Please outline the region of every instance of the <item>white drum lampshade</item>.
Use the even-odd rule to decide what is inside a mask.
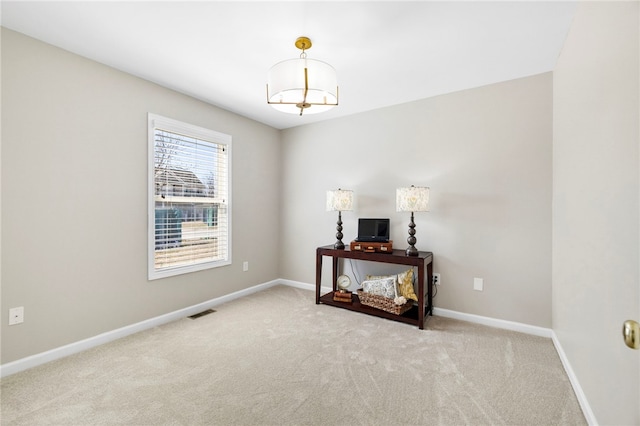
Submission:
[[[306,57],[305,49],[311,48],[311,41],[305,37],[299,37],[296,41],[296,47],[302,50],[300,58],[285,60],[274,65],[268,72],[267,85],[267,102],[277,110],[288,113],[303,115],[303,113],[312,114],[324,112],[338,105],[338,89],[336,73],[335,69],[327,63]]]

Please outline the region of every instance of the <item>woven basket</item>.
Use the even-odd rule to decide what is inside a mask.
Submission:
[[[403,305],[396,305],[393,299],[364,292],[362,289],[358,289],[357,292],[361,304],[385,311],[393,314],[400,315],[412,308],[412,301],[410,300]]]

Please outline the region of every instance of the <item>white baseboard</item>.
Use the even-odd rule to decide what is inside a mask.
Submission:
[[[315,292],[316,288],[315,284],[310,284],[302,282],[283,279],[277,281],[281,284],[286,285],[292,287],[313,291]],[[324,294],[333,291],[333,289],[329,287],[321,287],[321,294]]]
[[[587,399],[576,377],[557,337],[555,333],[552,329],[515,322],[475,315],[434,307],[433,312],[434,316],[439,316],[461,320],[507,330],[514,331],[546,338],[551,338],[557,352],[584,414],[588,424],[594,426],[598,425]],[[281,284],[287,285],[298,288],[315,291],[315,285],[287,280],[280,280]],[[323,287],[321,290],[323,294],[333,289]]]
[[[127,326],[44,352],[23,358],[0,366],[0,377],[4,377],[89,349],[115,340],[126,336],[184,318],[222,304],[260,291],[281,283],[283,280],[273,280],[201,303]]]
[[[514,322],[458,312],[434,307],[433,311],[434,315],[462,320],[498,328],[510,330],[543,337],[551,338],[555,348],[560,358],[565,371],[568,377],[586,420],[590,426],[597,426],[598,424],[592,410],[567,357],[554,331],[551,329]]]
[[[279,284],[311,291],[315,291],[315,285],[296,281],[281,279],[277,279],[245,289],[182,309],[114,330],[89,338],[5,364],[0,366],[0,377],[4,377],[104,344],[129,335],[184,318],[233,300],[261,291]],[[538,336],[551,338],[571,383],[587,421],[591,425],[598,424],[579,383],[563,350],[561,345],[552,329],[475,315],[434,307],[434,315],[461,320]],[[321,290],[323,294],[332,290],[324,286]]]
[[[434,307],[433,311],[433,315],[462,320],[485,325],[497,328],[506,329],[543,337],[551,338],[552,334],[551,329],[514,322],[491,318]],[[315,291],[315,285],[296,281],[280,279],[279,283],[293,287],[313,291]],[[330,287],[321,287],[322,295],[333,290]]]
[[[567,357],[554,331],[551,329],[486,317],[470,314],[462,313],[434,307],[434,315],[457,319],[485,325],[498,328],[510,330],[543,337],[551,338],[555,348],[561,360],[562,364],[572,386],[584,415],[589,425],[593,426],[597,426],[598,423],[591,409],[586,396],[583,391]]]
[[[557,337],[556,333],[552,329],[552,340],[554,345],[563,365],[583,412],[589,425],[593,426],[597,426],[598,423],[592,410],[575,374],[572,369],[571,365]]]
[[[552,334],[552,329],[515,322],[498,319],[470,314],[434,307],[433,312],[434,315],[461,320],[484,325],[496,328],[511,330],[537,336],[551,338]]]

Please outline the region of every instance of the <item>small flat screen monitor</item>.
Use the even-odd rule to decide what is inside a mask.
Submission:
[[[359,218],[358,227],[358,233],[357,242],[389,242],[390,224],[390,219],[370,218]]]

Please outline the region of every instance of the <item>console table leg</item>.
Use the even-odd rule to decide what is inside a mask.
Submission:
[[[317,251],[316,260],[316,304],[320,304],[321,279],[322,265],[322,258],[323,256],[318,252]]]
[[[427,290],[428,296],[427,302],[428,304],[428,315],[433,315],[433,264],[432,262],[427,265],[427,278],[428,292]]]
[[[338,264],[339,258],[335,257],[332,258],[333,262],[333,269],[332,267],[333,275],[333,291],[335,292],[337,289],[338,266]]]
[[[424,329],[425,300],[424,288],[425,278],[425,266],[423,261],[418,263],[418,310],[419,308],[418,317],[418,326],[420,330]]]

